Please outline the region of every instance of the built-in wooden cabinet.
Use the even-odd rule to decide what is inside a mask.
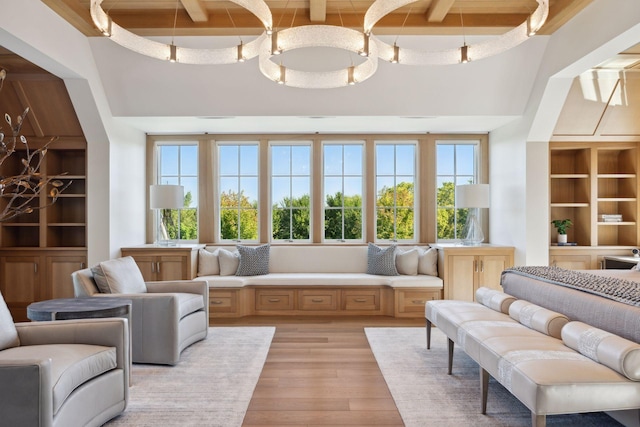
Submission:
[[[136,262],[142,273],[143,277],[146,281],[190,280],[196,278],[197,274],[198,250],[206,246],[203,244],[181,244],[174,246],[162,246],[150,244],[131,247],[121,248],[121,252],[122,256],[132,256]]]
[[[51,250],[41,249],[0,249],[0,290],[10,310],[15,321],[27,321],[26,308],[32,302],[55,298],[73,298],[74,294],[71,276],[72,272],[86,267],[86,251],[82,249]]]
[[[48,189],[30,202],[35,207],[45,207],[0,223],[0,289],[15,321],[26,321],[26,307],[33,302],[48,299],[74,297],[71,273],[86,266],[87,253],[86,248],[86,143],[83,138],[61,138],[50,144],[39,170],[43,176],[58,179],[69,185],[53,204]],[[17,151],[0,165],[0,175],[7,176],[20,173],[22,160],[27,154],[18,147]],[[45,140],[29,139],[30,149],[38,148]],[[4,208],[9,200],[4,195],[0,200],[0,208]]]
[[[600,258],[604,255],[628,255],[640,240],[638,193],[638,171],[640,148],[639,142],[608,142],[551,142],[549,155],[550,167],[550,220],[570,218],[574,225],[568,229],[568,240],[578,246],[556,246],[557,232],[550,223],[550,265],[573,269],[587,269],[600,268]],[[619,215],[621,220],[607,220],[602,216]],[[589,248],[587,252],[581,248]]]
[[[475,301],[475,292],[480,287],[488,287],[493,289],[502,290],[500,283],[501,274],[506,268],[514,266],[514,247],[485,244],[477,246],[465,246],[458,244],[429,244],[438,249],[438,273],[444,283],[444,299]]]

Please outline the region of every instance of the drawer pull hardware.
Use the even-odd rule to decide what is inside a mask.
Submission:
[[[318,303],[324,302],[324,299],[322,298],[315,298],[311,300],[313,301],[311,302]]]
[[[214,304],[218,305],[223,303],[223,301],[219,300],[211,300],[211,304]]]
[[[423,304],[426,303],[422,300],[412,300],[412,303],[415,304]]]
[[[367,299],[363,298],[354,298],[353,301],[355,302],[362,303],[367,302]]]
[[[281,301],[280,298],[272,298],[268,299],[268,302],[279,302]]]

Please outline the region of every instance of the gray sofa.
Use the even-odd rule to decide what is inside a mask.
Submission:
[[[101,425],[124,411],[128,404],[130,364],[129,329],[127,320],[119,318],[69,320],[14,324],[6,305],[0,294],[0,425],[7,426],[76,427]]]
[[[207,281],[180,281],[144,282],[137,266],[130,256],[100,263],[105,269],[107,280],[112,286],[111,293],[100,292],[99,288],[94,276],[95,269],[88,268],[71,273],[76,297],[120,297],[132,300],[131,322],[132,326],[132,362],[140,363],[176,365],[179,361],[181,352],[190,345],[207,337],[209,322],[209,302]],[[120,283],[114,285],[117,279]]]

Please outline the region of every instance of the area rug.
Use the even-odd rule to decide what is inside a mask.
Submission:
[[[206,340],[193,344],[182,352],[180,363],[175,366],[163,366],[134,364],[132,368],[132,386],[130,390],[129,405],[123,414],[105,425],[112,426],[182,426],[233,427],[241,425],[264,364],[275,331],[275,327],[212,327]]]
[[[437,329],[433,329],[431,350],[426,350],[426,332],[424,327],[407,328],[398,327],[394,328],[365,328],[366,336],[403,420],[407,427],[443,426],[521,426],[531,427],[531,412],[497,382],[491,378],[486,416],[481,414],[480,383],[478,365],[462,351],[457,348],[454,353],[453,375],[447,375],[447,347],[445,335]],[[619,426],[617,422],[604,413],[557,415],[547,417],[547,425],[556,426],[596,427]]]

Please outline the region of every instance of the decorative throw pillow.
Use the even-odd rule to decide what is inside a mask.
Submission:
[[[420,254],[418,248],[414,246],[414,248],[403,251],[398,250],[396,254],[396,264],[397,272],[401,275],[418,275],[418,263]]]
[[[90,268],[93,275],[94,280],[100,293],[112,293],[108,283],[103,270],[99,263],[94,266]]]
[[[16,347],[20,345],[19,339],[12,316],[0,292],[0,350]]]
[[[238,269],[240,259],[237,251],[232,252],[225,249],[220,248],[218,251],[218,257],[220,272],[219,274],[222,276],[226,276],[235,275]]]
[[[421,252],[418,263],[418,274],[429,275],[434,276],[438,276],[437,267],[437,249],[433,248],[423,249],[419,248]]]
[[[265,275],[269,273],[269,260],[270,244],[265,244],[257,247],[250,247],[239,245],[237,245],[239,256],[239,265],[236,274],[238,276],[246,276]]]
[[[390,276],[394,276],[398,275],[395,263],[395,253],[396,245],[392,245],[384,249],[381,248],[371,243],[368,244],[367,269],[367,274]]]
[[[219,254],[219,249],[212,252],[203,248],[198,251],[198,271],[197,276],[220,275]]]
[[[97,276],[103,275],[110,293],[119,294],[126,294],[145,293],[147,291],[143,276],[133,258],[129,256],[127,257],[119,258],[106,261],[99,263],[99,265],[92,268],[95,277],[97,271]],[[104,286],[104,282],[103,284],[98,286]]]

